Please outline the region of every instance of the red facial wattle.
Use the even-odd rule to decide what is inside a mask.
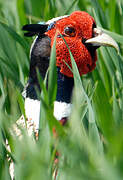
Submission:
[[[73,77],[73,74],[65,63],[66,62],[71,68],[71,61],[70,57],[69,52],[66,45],[64,41],[60,35],[61,33],[64,37],[64,38],[68,45],[76,62],[80,75],[85,74],[92,71],[95,68],[97,59],[96,51],[94,52],[94,56],[92,57],[90,52],[83,42],[84,40],[92,38],[93,34],[93,25],[95,25],[95,21],[94,20],[88,13],[80,11],[76,11],[69,16],[60,20],[58,20],[52,29],[45,33],[47,35],[51,38],[51,47],[52,47],[54,40],[54,38],[57,31],[56,48],[56,64],[59,68],[60,66],[60,72],[69,77]],[[75,31],[74,33],[70,35],[65,34],[65,28],[67,28],[68,27],[72,27]]]

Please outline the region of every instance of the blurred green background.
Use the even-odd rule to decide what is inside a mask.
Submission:
[[[123,51],[123,0],[117,0],[44,0],[0,0],[0,180],[6,180],[11,179],[9,171],[10,163],[13,161],[15,165],[15,180],[52,179],[53,163],[56,149],[52,148],[54,144],[61,153],[57,179],[64,180],[80,179],[87,180],[122,180],[123,178],[123,59],[122,55]],[[77,75],[75,81],[76,87],[74,93],[73,100],[74,110],[71,116],[69,125],[63,128],[56,122],[52,115],[52,110],[48,104],[42,107],[41,126],[41,131],[39,140],[36,143],[32,138],[28,136],[25,129],[21,129],[24,138],[19,139],[14,131],[13,125],[24,111],[24,102],[21,93],[27,81],[29,69],[29,51],[33,39],[25,38],[21,29],[24,24],[29,23],[36,23],[40,21],[46,21],[50,19],[62,15],[69,14],[75,10],[82,10],[86,11],[94,17],[97,25],[101,27],[116,40],[119,45],[120,51],[119,56],[115,49],[102,47],[98,51],[98,60],[96,69],[91,73],[80,78],[78,74],[73,60],[73,66]],[[59,140],[54,139],[52,135],[52,127],[55,126],[59,133]],[[10,150],[7,149],[6,142],[10,145]],[[49,93],[46,98],[49,98],[53,95]],[[51,63],[51,70],[55,69]],[[51,88],[56,91],[52,88],[56,85],[52,83]]]

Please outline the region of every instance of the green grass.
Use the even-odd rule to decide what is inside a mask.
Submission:
[[[11,180],[8,169],[11,161],[14,161],[15,167],[15,180],[22,180],[44,179],[49,180],[52,178],[52,169],[55,151],[52,148],[54,144],[61,154],[60,159],[58,175],[58,180],[73,180],[78,179],[89,180],[122,180],[123,178],[123,90],[123,23],[122,19],[123,15],[123,4],[122,0],[80,0],[76,1],[62,0],[14,0],[0,0],[0,180]],[[24,111],[24,102],[21,93],[28,77],[29,65],[29,51],[32,40],[24,37],[21,30],[23,25],[27,23],[36,23],[40,21],[47,21],[48,19],[73,12],[75,10],[85,10],[95,18],[97,25],[101,27],[108,33],[118,42],[120,49],[119,56],[114,49],[102,47],[98,50],[98,60],[96,69],[91,73],[80,77],[73,58],[71,58],[73,69],[75,85],[73,96],[73,105],[74,109],[71,116],[67,127],[60,126],[53,116],[53,102],[56,90],[55,55],[55,49],[52,50],[49,79],[53,84],[49,83],[48,93],[41,79],[40,80],[43,91],[41,98],[42,107],[40,125],[40,138],[36,143],[29,137],[24,129],[22,129],[23,139],[20,140],[13,131],[13,125]],[[51,128],[55,126],[59,136],[58,142],[53,137]],[[5,143],[7,139],[10,146],[11,152],[8,151]]]

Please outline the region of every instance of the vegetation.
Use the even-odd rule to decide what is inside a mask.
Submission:
[[[75,0],[71,1],[67,0],[10,0],[0,0],[0,180],[10,180],[9,165],[13,161],[15,165],[15,180],[52,179],[52,169],[56,148],[60,153],[59,169],[57,179],[60,180],[73,180],[78,179],[89,180],[122,180],[123,178],[123,58],[121,55],[123,51],[123,0]],[[80,77],[73,58],[71,57],[73,67],[75,86],[73,97],[73,104],[74,108],[67,127],[60,126],[53,116],[52,106],[55,93],[56,82],[55,63],[55,49],[52,50],[50,69],[50,79],[48,93],[40,79],[41,85],[44,90],[41,99],[42,107],[41,111],[39,140],[35,142],[32,138],[27,135],[26,130],[19,127],[23,136],[21,140],[14,132],[13,125],[24,111],[24,101],[21,95],[24,86],[27,80],[29,68],[29,51],[32,40],[24,37],[21,30],[23,25],[27,23],[36,23],[40,21],[46,21],[51,18],[70,13],[75,10],[83,10],[89,13],[95,18],[97,25],[101,27],[108,33],[118,42],[120,49],[119,55],[113,48],[101,47],[98,51],[98,60],[96,69],[90,74]],[[54,125],[59,136],[57,139],[54,139],[52,132]],[[6,143],[7,141],[11,151],[8,150]],[[52,148],[55,143],[55,149]]]

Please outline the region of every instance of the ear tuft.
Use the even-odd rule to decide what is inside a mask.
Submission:
[[[22,30],[27,31],[29,32],[24,33],[24,36],[30,37],[36,35],[43,34],[47,31],[48,25],[49,24],[26,24],[28,25],[24,25],[22,28]]]

